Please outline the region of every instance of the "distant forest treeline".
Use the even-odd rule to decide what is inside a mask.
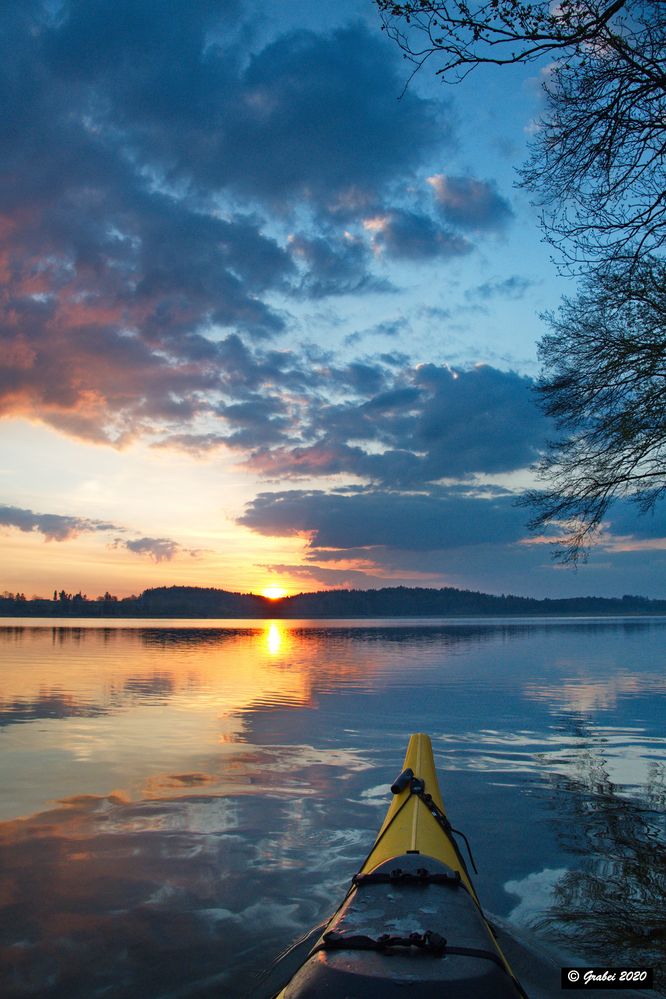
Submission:
[[[337,590],[308,593],[272,600],[259,595],[234,593],[219,589],[182,586],[149,588],[138,596],[119,598],[109,594],[92,599],[81,593],[54,592],[53,599],[28,598],[23,594],[4,593],[0,598],[0,616],[59,617],[194,618],[327,618],[434,617],[481,615],[666,614],[666,600],[655,600],[629,594],[619,598],[584,597],[580,598],[537,599],[507,595],[498,596],[452,588],[439,589],[396,587],[373,590]]]

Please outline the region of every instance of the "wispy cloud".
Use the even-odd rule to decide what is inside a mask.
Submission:
[[[17,529],[23,532],[40,534],[46,541],[67,542],[87,533],[100,534],[115,532],[126,532],[126,528],[110,522],[82,517],[47,513],[34,513],[32,510],[5,505],[0,507],[0,528]],[[136,554],[149,556],[155,562],[170,561],[179,556],[198,557],[203,554],[203,550],[186,548],[173,539],[144,537],[134,538],[116,537],[110,544],[110,548],[123,549]]]
[[[361,329],[349,334],[345,338],[345,344],[348,346],[354,346],[362,340],[367,338],[376,337],[381,337],[396,338],[408,332],[410,328],[409,322],[403,317],[399,317],[394,319],[385,320],[365,329]]]
[[[159,538],[144,537],[135,539],[122,539],[118,538],[114,540],[112,547],[117,548],[122,548],[137,555],[146,556],[156,563],[168,562],[179,556],[184,555],[192,557],[200,557],[203,552],[199,549],[191,549],[184,547],[174,540],[166,538]]]
[[[465,298],[470,301],[477,302],[486,302],[496,298],[518,299],[523,297],[528,290],[534,285],[534,281],[519,275],[513,275],[508,278],[484,282],[469,289],[465,293]]]
[[[123,530],[118,526],[108,522],[73,516],[34,513],[32,510],[5,505],[0,507],[0,527],[15,528],[23,532],[40,534],[48,541],[65,541],[76,537],[83,533],[93,533]]]

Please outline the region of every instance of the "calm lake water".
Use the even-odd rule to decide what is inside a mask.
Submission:
[[[666,730],[666,619],[301,622],[44,622],[3,620],[0,632],[0,995],[90,998],[240,997],[254,991],[252,977],[296,937],[331,913],[374,839],[390,797],[388,786],[399,771],[410,732],[430,733],[450,818],[470,839],[479,869],[477,887],[487,909],[519,927],[532,927],[547,944],[564,940],[582,957],[618,965],[637,962],[663,969],[666,962],[666,855],[664,850]]]

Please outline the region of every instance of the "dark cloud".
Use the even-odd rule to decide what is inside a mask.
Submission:
[[[201,554],[201,550],[185,548],[175,541],[167,538],[158,538],[142,537],[142,538],[126,540],[118,538],[113,543],[113,548],[122,548],[133,553],[146,556],[156,563],[173,560],[176,556],[185,555],[196,557]]]
[[[413,174],[432,150],[445,144],[450,133],[438,105],[408,92],[401,102],[402,66],[392,46],[359,23],[325,34],[293,30],[265,45],[254,44],[239,3],[111,0],[65,0],[57,6],[28,0],[0,12],[3,169],[0,178],[0,271],[3,310],[0,325],[0,414],[18,414],[40,419],[71,435],[121,444],[154,429],[200,434],[195,420],[260,389],[269,368],[283,362],[267,350],[251,371],[244,341],[285,331],[289,318],[274,302],[390,288],[372,273],[373,260],[362,230],[344,236],[343,225],[356,224],[390,197],[395,182]],[[296,236],[289,242],[286,234],[297,216]],[[281,388],[288,388],[289,375],[281,369]]]
[[[511,593],[527,596],[545,592],[552,597],[586,596],[592,593],[607,596],[646,592],[655,597],[664,596],[659,583],[664,565],[664,550],[649,546],[613,545],[612,541],[599,546],[577,570],[554,563],[548,545],[523,542],[526,532],[517,523],[514,537],[507,523],[504,531],[489,541],[455,544],[447,548],[410,549],[392,544],[371,547],[321,548],[307,546],[304,551],[306,563],[296,575],[316,586],[362,588],[371,588],[393,585],[453,586],[493,593]],[[478,501],[468,508],[470,518],[483,517],[483,510]],[[267,566],[276,572],[292,572],[292,566]],[[397,521],[396,537],[402,522]]]
[[[376,585],[385,580],[449,579],[447,566],[460,563],[451,553],[483,548],[488,556],[512,565],[532,566],[547,557],[541,545],[529,550],[519,543],[527,537],[525,509],[516,507],[513,492],[480,484],[474,476],[505,473],[523,468],[537,457],[547,435],[547,423],[536,407],[531,379],[483,365],[463,372],[432,364],[396,370],[376,364],[381,380],[373,381],[372,365],[366,365],[361,381],[352,390],[350,370],[328,368],[329,398],[340,385],[361,395],[354,401],[312,403],[300,419],[300,436],[287,444],[258,449],[248,462],[253,469],[276,476],[309,478],[346,475],[374,484],[341,490],[293,489],[260,493],[247,507],[238,523],[264,535],[304,537],[309,580],[325,585]],[[458,486],[440,484],[446,480],[458,480]]]
[[[295,259],[305,265],[305,272],[301,284],[301,291],[310,298],[319,298],[334,295],[390,290],[391,286],[385,279],[378,278],[369,272],[370,250],[360,238],[349,237],[340,239],[325,237],[307,238],[303,236],[292,236],[289,241],[289,247]]]
[[[489,365],[479,365],[469,371],[455,371],[429,364],[417,368],[416,383],[428,396],[416,429],[416,444],[428,449],[429,461],[435,474],[458,475],[474,472],[505,472],[524,467],[536,459],[544,444],[549,425],[537,407],[532,379],[510,371],[505,373]]]
[[[270,475],[316,476],[349,473],[392,487],[418,486],[446,478],[456,478],[478,473],[505,473],[526,467],[537,459],[550,427],[537,407],[531,379],[483,364],[465,372],[429,364],[403,370],[391,376],[377,364],[382,380],[374,387],[366,374],[365,398],[333,404],[316,398],[302,414],[300,433],[293,443],[257,450],[248,460],[249,467]],[[349,393],[351,380],[347,371],[329,372],[329,386],[332,392],[337,383]]]
[[[283,415],[286,411],[286,405],[280,398],[263,395],[248,398],[245,402],[220,407],[219,413],[227,419],[243,426],[261,426],[272,421],[281,420]]]
[[[0,526],[17,528],[26,533],[34,532],[43,535],[46,540],[64,541],[76,537],[82,533],[112,531],[123,530],[116,525],[107,522],[78,517],[53,514],[38,514],[28,509],[24,509],[12,506],[0,506]]]
[[[658,598],[663,597],[663,571],[666,560],[663,551],[616,549],[600,546],[592,552],[589,561],[574,569],[553,562],[550,548],[543,544],[490,543],[451,548],[445,551],[411,552],[389,549],[373,549],[374,573],[389,575],[394,579],[401,573],[407,585],[422,572],[437,572],[441,580],[448,585],[494,593],[511,593],[527,596],[546,594],[551,597],[588,596],[592,594],[617,597],[625,593],[645,594]]]
[[[450,224],[474,231],[497,231],[503,229],[514,215],[509,204],[497,191],[493,183],[469,177],[456,177],[439,174],[428,179],[435,194],[436,201],[444,217]]]
[[[419,260],[455,257],[469,253],[473,248],[471,243],[463,236],[446,228],[441,227],[437,222],[428,216],[404,210],[394,209],[386,213],[365,220],[365,226],[372,234],[374,246],[394,259]]]
[[[527,512],[515,504],[515,495],[503,489],[461,487],[435,488],[417,493],[376,489],[288,490],[261,493],[248,505],[240,523],[267,536],[302,536],[304,543],[304,566],[278,565],[266,567],[273,571],[292,574],[313,584],[328,587],[373,587],[389,585],[449,585],[497,593],[508,592],[529,596],[545,591],[552,596],[584,596],[592,592],[608,596],[645,592],[646,579],[659,579],[664,563],[663,539],[666,535],[663,515],[646,524],[632,504],[618,504],[616,519],[586,563],[576,571],[553,562],[549,545],[531,538],[526,527]],[[659,597],[658,585],[649,592]]]
[[[405,72],[395,49],[359,23],[324,34],[292,30],[264,45],[252,41],[240,4],[203,1],[194,9],[171,0],[63,0],[55,17],[52,5],[28,2],[3,10],[6,46],[0,81],[7,95],[6,156],[0,180],[0,268],[3,308],[0,323],[0,415],[26,415],[83,439],[123,446],[140,435],[199,454],[223,447],[245,453],[247,467],[264,474],[293,476],[342,474],[391,487],[419,487],[442,478],[522,468],[537,456],[545,428],[531,401],[529,380],[488,368],[456,373],[430,365],[415,369],[396,354],[342,364],[321,353],[275,348],[268,338],[289,328],[288,301],[389,289],[375,273],[372,248],[390,258],[420,261],[466,254],[472,247],[461,230],[497,228],[511,212],[491,184],[467,178],[430,178],[445,220],[412,210],[420,167],[452,137],[441,107],[408,90],[399,102]],[[162,538],[122,542],[130,550],[166,559],[176,543]],[[410,331],[407,321],[393,319],[367,333],[397,337]]]
[[[344,368],[343,374],[348,385],[357,392],[366,395],[381,392],[386,385],[387,377],[385,370],[375,363],[355,361],[351,363]]]
[[[195,10],[174,1],[141,3],[139,11],[132,0],[76,2],[64,2],[57,25],[45,34],[45,61],[53,75],[88,92],[92,87],[105,98],[95,109],[143,159],[205,190],[231,188],[253,199],[283,203],[286,198],[306,199],[331,212],[355,216],[375,199],[378,188],[421,163],[424,151],[441,146],[449,131],[438,106],[409,91],[398,102],[404,83],[400,58],[379,34],[370,32],[361,22],[323,34],[305,30],[289,31],[251,54],[245,24],[238,30],[239,4],[200,3]]]
[[[422,161],[425,151],[433,149],[447,139],[449,130],[436,105],[408,91],[401,101],[396,100],[403,89],[402,64],[386,46],[384,40],[358,23],[323,36],[307,31],[292,32],[280,38],[256,55],[242,74],[232,93],[233,103],[225,106],[217,147],[210,150],[210,158],[217,175],[254,197],[280,198],[295,196],[313,203],[334,216],[358,218],[375,201],[378,191],[395,177],[411,171]]]
[[[366,550],[378,547],[399,550],[425,551],[463,547],[474,544],[515,542],[525,535],[525,511],[515,508],[515,498],[510,494],[499,491],[489,495],[476,495],[472,492],[452,489],[419,494],[378,491],[348,493],[313,490],[293,490],[260,493],[247,507],[239,523],[265,535],[274,536],[307,535],[311,549],[334,549],[338,552]]]

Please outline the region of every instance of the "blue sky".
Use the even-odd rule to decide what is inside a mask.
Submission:
[[[639,519],[625,506],[613,510],[588,563],[575,573],[552,564],[550,545],[526,531],[527,512],[515,504],[552,429],[535,405],[536,343],[544,328],[538,315],[574,289],[551,262],[527,195],[514,184],[542,108],[543,66],[474,73],[457,88],[441,84],[428,66],[407,85],[410,67],[382,31],[374,5],[359,0],[331,4],[140,0],[25,1],[3,11],[1,85],[9,112],[2,124],[3,167],[0,173],[0,276],[4,305],[0,322],[0,510],[7,589],[46,593],[56,588],[128,594],[166,581],[257,591],[274,584],[291,592],[325,586],[448,585],[535,595],[639,593],[664,596],[664,514]]]

